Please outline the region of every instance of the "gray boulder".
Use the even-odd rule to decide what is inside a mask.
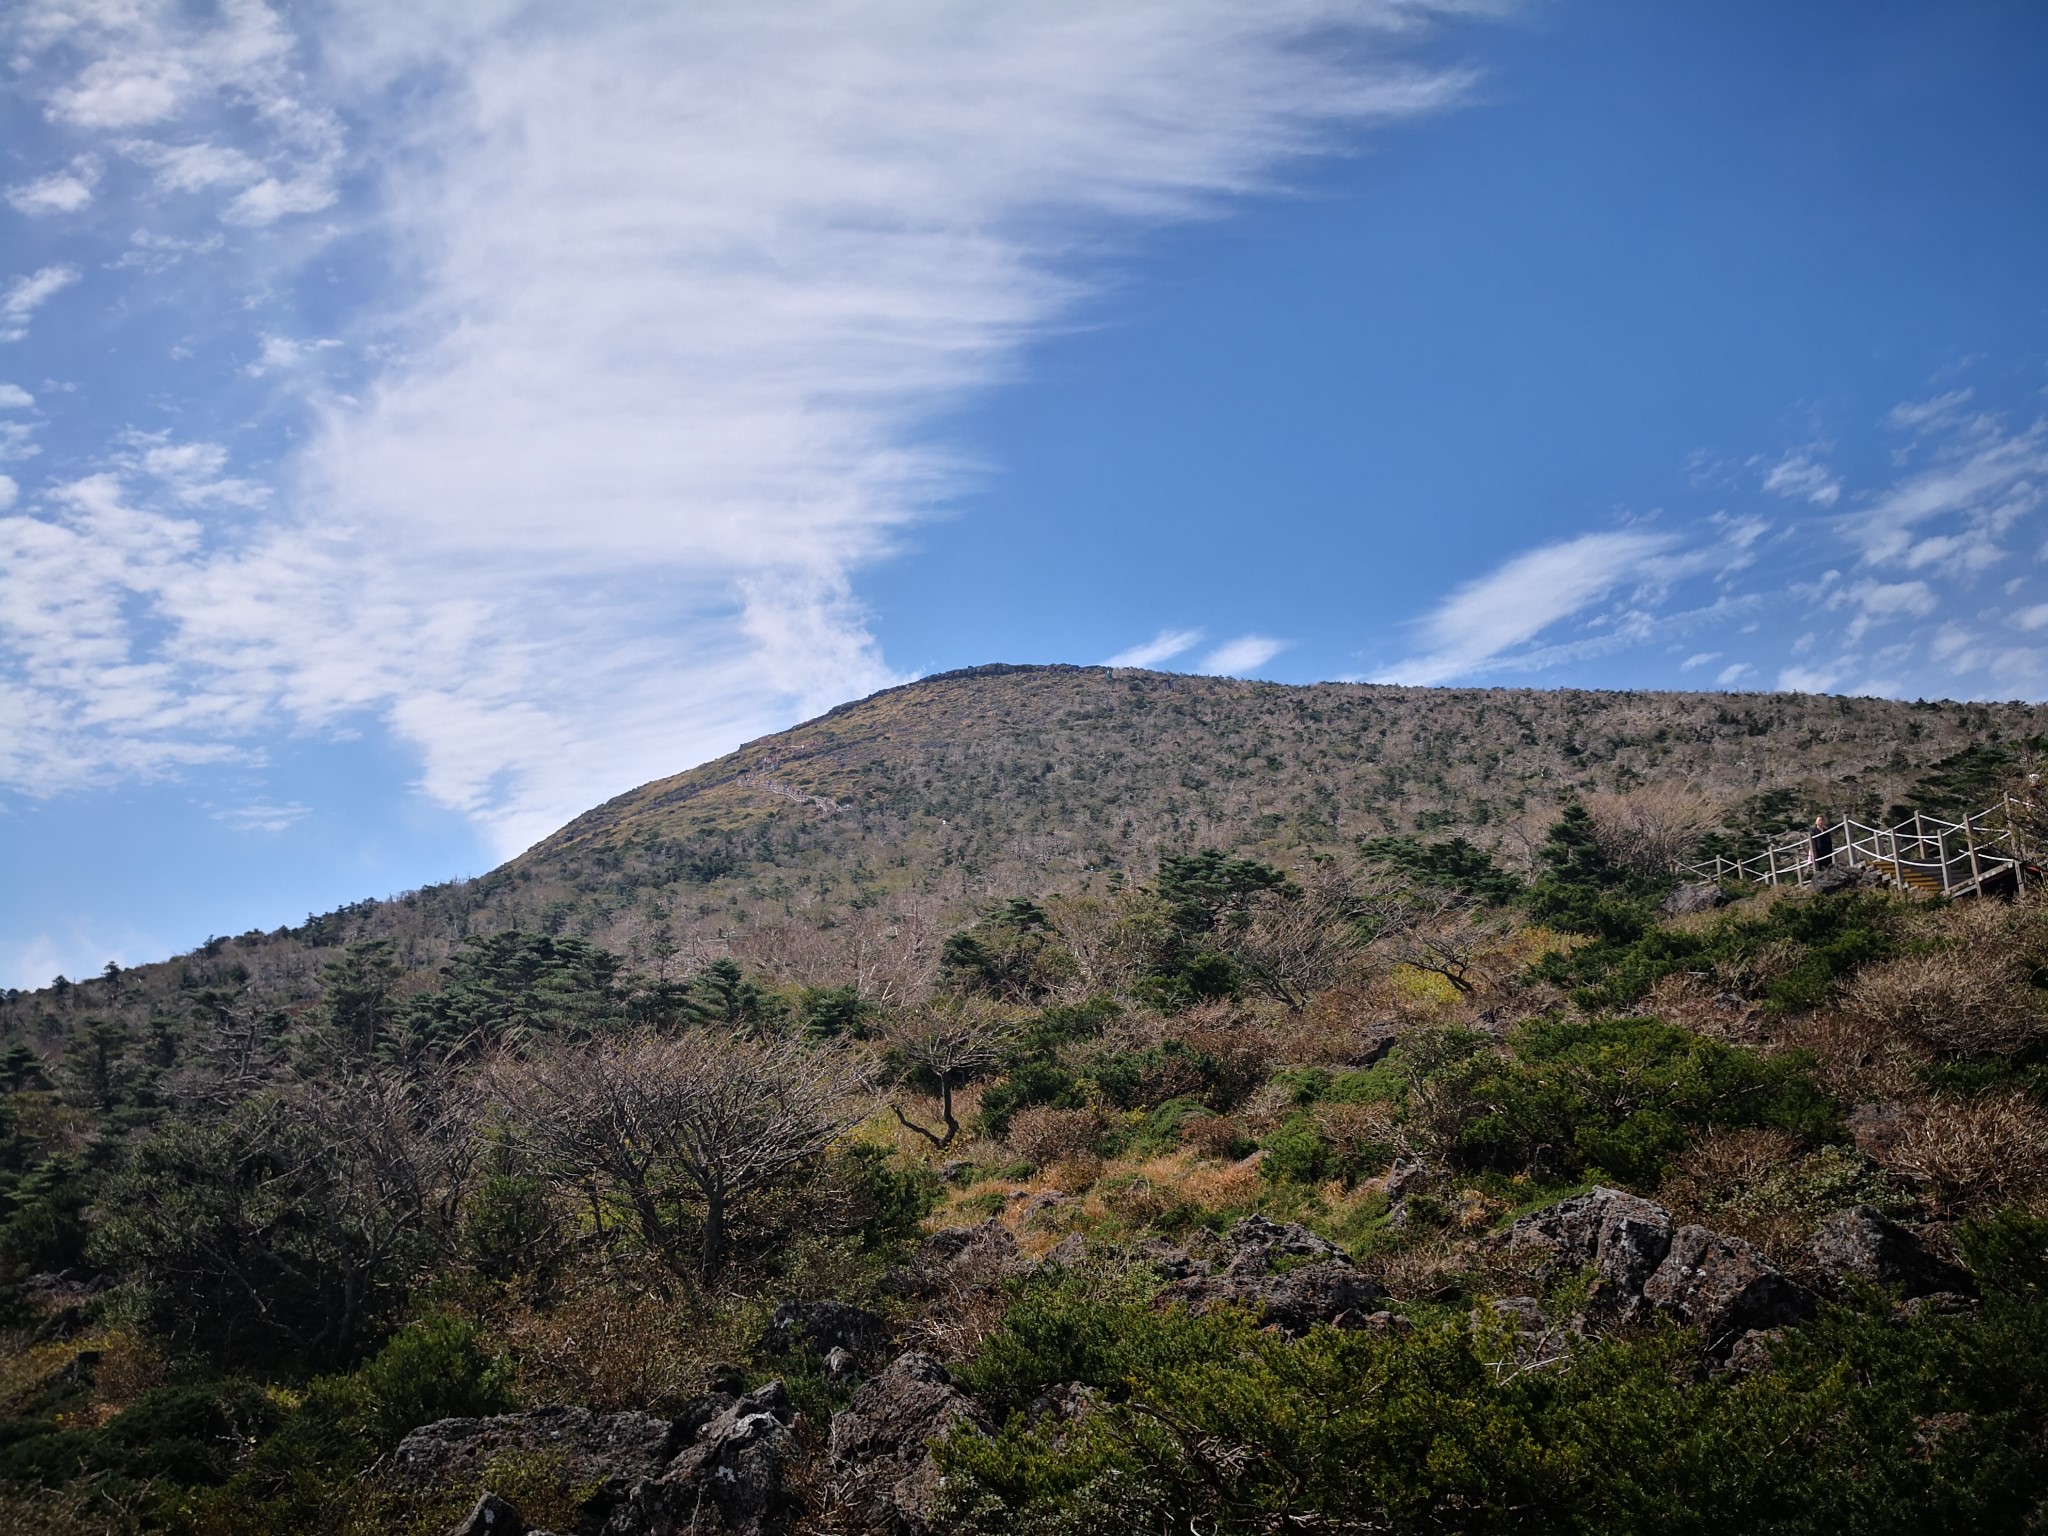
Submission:
[[[910,1297],[930,1297],[950,1287],[992,1285],[1026,1267],[1014,1234],[993,1216],[979,1225],[944,1229],[928,1235],[908,1264],[890,1271],[882,1283],[893,1294]]]
[[[1276,1222],[1254,1213],[1238,1221],[1231,1229],[1226,1239],[1232,1254],[1226,1269],[1231,1274],[1267,1274],[1280,1259],[1337,1260],[1349,1261],[1337,1245],[1297,1224]]]
[[[1639,1308],[1646,1283],[1665,1260],[1673,1239],[1674,1223],[1668,1210],[1653,1202],[1604,1186],[1518,1218],[1503,1237],[1510,1252],[1532,1253],[1546,1258],[1549,1268],[1577,1270],[1591,1265],[1595,1272],[1590,1300],[1602,1309],[1627,1316]]]
[[[1221,1306],[1243,1306],[1254,1312],[1263,1324],[1293,1338],[1316,1326],[1363,1327],[1383,1294],[1380,1286],[1359,1272],[1339,1246],[1298,1225],[1254,1215],[1240,1220],[1226,1237],[1228,1259],[1220,1273],[1197,1267],[1163,1288],[1156,1301],[1160,1308],[1181,1305],[1198,1315]]]
[[[1820,1225],[1809,1247],[1817,1268],[1839,1287],[1860,1279],[1910,1298],[1946,1292],[1968,1292],[1971,1282],[1965,1273],[1930,1254],[1912,1232],[1868,1205],[1861,1205],[1831,1214]]]
[[[578,1522],[597,1526],[643,1482],[661,1473],[684,1439],[675,1423],[643,1413],[600,1414],[578,1407],[548,1407],[520,1413],[483,1418],[441,1420],[410,1432],[383,1465],[383,1480],[400,1489],[423,1491],[482,1484],[488,1464],[503,1457],[558,1459],[565,1485],[589,1490]]]
[[[674,1532],[698,1533],[702,1536],[773,1536],[787,1527],[796,1508],[786,1475],[794,1453],[794,1411],[781,1381],[774,1381],[737,1399],[721,1393],[692,1407],[690,1417],[702,1421],[688,1442],[659,1476],[639,1484],[605,1527],[606,1536],[668,1536]]]
[[[1717,882],[1708,881],[1680,885],[1672,890],[1660,904],[1660,910],[1667,916],[1681,916],[1717,909],[1729,904],[1730,898]]]
[[[963,1424],[984,1431],[988,1423],[978,1406],[954,1384],[943,1366],[920,1352],[901,1355],[880,1375],[863,1385],[830,1425],[830,1459],[836,1468],[853,1474],[849,1498],[871,1524],[920,1536],[928,1530],[941,1479],[929,1445]]]
[[[884,1348],[892,1332],[886,1319],[870,1311],[834,1300],[791,1301],[780,1304],[757,1345],[766,1354],[784,1355],[804,1350],[822,1357],[839,1348],[858,1356]]]
[[[1811,1311],[1811,1298],[1745,1241],[1688,1225],[1673,1234],[1665,1259],[1641,1289],[1645,1302],[1699,1328],[1710,1351],[1724,1354],[1745,1332],[1766,1331],[1803,1320]]]

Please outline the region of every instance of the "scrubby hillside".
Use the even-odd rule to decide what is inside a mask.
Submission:
[[[2019,831],[2038,840],[2034,710],[1801,699],[1276,687],[1086,669],[991,669],[897,689],[600,808],[496,874],[6,1001],[0,1044],[0,1525],[26,1531],[448,1531],[488,1490],[497,1523],[607,1533],[1330,1531],[2038,1530],[2048,1513],[2048,914],[2040,895],[1944,905],[1829,872],[1807,889],[1673,888],[1671,858],[1835,811],[2019,800]]]
[[[1384,835],[1462,836],[1520,872],[1564,803],[1642,789],[1687,800],[1683,828],[1744,849],[1823,810],[1874,818],[1904,803],[1947,812],[1986,804],[2048,723],[2039,706],[1898,702],[1813,696],[1416,689],[1340,684],[1299,687],[1102,668],[984,667],[894,688],[602,805],[493,873],[218,941],[166,966],[137,967],[113,985],[16,999],[0,1016],[0,1028],[46,1039],[79,1005],[143,1022],[193,991],[227,988],[244,1006],[298,1013],[316,1001],[319,971],[340,945],[388,939],[401,994],[423,987],[467,938],[515,930],[599,944],[630,968],[672,978],[725,956],[777,982],[825,986],[857,973],[873,992],[903,998],[930,984],[944,932],[1008,897],[1105,889],[1111,878],[1149,879],[1162,852],[1216,845],[1292,868]]]

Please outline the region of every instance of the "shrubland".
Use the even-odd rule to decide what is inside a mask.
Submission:
[[[1412,697],[1044,675],[948,682],[929,722],[885,702],[828,719],[812,766],[750,748],[720,785],[671,785],[595,815],[481,893],[441,892],[6,1000],[0,1029],[0,1516],[20,1531],[445,1531],[487,1484],[536,1527],[578,1529],[589,1493],[559,1456],[510,1452],[429,1490],[393,1481],[392,1454],[420,1425],[563,1405],[688,1419],[709,1392],[784,1383],[795,1419],[780,1526],[816,1532],[903,1527],[830,1451],[828,1426],[901,1349],[936,1361],[975,1412],[938,1439],[925,1528],[958,1531],[2038,1530],[2048,1503],[2048,905],[2038,895],[1945,904],[1874,887],[1731,889],[1723,906],[1670,917],[1671,860],[1799,823],[1817,793],[1730,779],[1735,747],[1857,774],[1828,793],[1934,806],[2025,771],[2022,747],[1966,738],[1960,715],[1825,701],[1722,701],[1737,719],[1658,714],[1649,696],[1452,695],[1436,720]],[[1686,1312],[1615,1304],[1598,1266],[1537,1262],[1510,1238],[1527,1216],[1606,1189],[1628,1192],[1756,1257],[1801,1303],[1733,1343]],[[1849,1217],[1905,1234],[1945,1289],[1911,1298],[1830,1266],[1816,1237]],[[769,1324],[789,1299],[858,1307],[890,1341],[848,1364]],[[1256,1298],[1333,1266],[1370,1305],[1300,1320]],[[1038,740],[1051,767],[1005,789],[998,851],[969,791],[1019,774],[992,742]],[[921,826],[857,808],[910,787],[963,824],[935,857]],[[751,913],[677,924],[682,890],[772,889]],[[563,922],[500,899],[575,869],[582,887]],[[644,837],[627,814],[740,816],[741,825]],[[1919,720],[1932,756],[1915,772],[1881,733]],[[1299,1234],[1245,1268],[1253,1215]],[[920,754],[873,743],[986,718]],[[1411,796],[1422,762],[1438,764],[1440,818]],[[1400,797],[1351,800],[1336,762]]]

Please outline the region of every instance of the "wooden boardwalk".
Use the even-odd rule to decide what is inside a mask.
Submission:
[[[1734,877],[1765,884],[1806,883],[1830,868],[1863,868],[1875,871],[1901,890],[1951,897],[1985,894],[2013,894],[2024,889],[2031,870],[2011,826],[2010,801],[1952,822],[1921,813],[1894,827],[1875,827],[1845,816],[1826,830],[1830,851],[1816,864],[1814,834],[1802,833],[1746,860],[1722,858],[1679,865],[1679,872],[1704,881]]]

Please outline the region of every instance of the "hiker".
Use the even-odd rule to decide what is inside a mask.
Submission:
[[[1826,824],[1822,815],[1817,812],[1809,833],[1810,858],[1812,866],[1816,871],[1831,866],[1833,855],[1833,830]]]

